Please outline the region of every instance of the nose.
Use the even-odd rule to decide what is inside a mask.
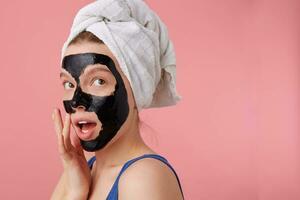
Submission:
[[[74,99],[71,103],[72,108],[75,109],[84,109],[85,111],[86,107],[83,105],[78,105],[78,101],[75,100]]]
[[[82,91],[80,87],[78,87],[75,92],[73,97],[70,103],[71,108],[74,110],[83,109],[88,110],[92,101],[92,96]]]

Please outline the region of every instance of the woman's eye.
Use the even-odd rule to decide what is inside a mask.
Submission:
[[[97,87],[98,86],[104,85],[105,81],[102,79],[96,79],[93,81],[93,85],[94,83]]]
[[[70,82],[67,81],[63,83],[63,85],[65,89],[69,89],[74,88],[74,85]]]

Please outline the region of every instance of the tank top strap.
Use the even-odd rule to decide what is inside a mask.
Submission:
[[[169,164],[168,160],[162,156],[157,154],[144,154],[144,155],[134,158],[126,162],[121,169],[115,181],[112,186],[110,191],[106,199],[107,200],[117,200],[118,198],[118,186],[119,180],[121,176],[127,168],[135,162],[141,159],[146,158],[152,158],[157,159],[161,161],[167,165],[173,172],[175,175],[179,185],[183,199],[184,199],[184,195],[183,193],[181,184],[177,174],[173,167]],[[93,164],[96,159],[95,156],[90,159],[89,158],[88,164],[91,170]]]
[[[96,157],[94,156],[90,158],[87,163],[91,171],[94,161],[96,160]]]

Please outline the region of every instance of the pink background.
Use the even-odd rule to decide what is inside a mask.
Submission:
[[[300,200],[300,182],[299,91],[300,1],[284,0],[279,1],[219,0],[176,0],[170,1],[148,0],[149,5],[157,12],[169,28],[170,35],[175,45],[178,63],[177,82],[179,93],[184,97],[177,106],[143,111],[142,118],[152,129],[145,127],[143,134],[148,144],[168,159],[177,171],[182,183],[186,199],[217,200]],[[51,119],[52,109],[56,106],[62,108],[61,95],[62,88],[59,84],[58,74],[60,69],[59,63],[60,49],[69,32],[72,20],[78,9],[90,1],[44,1],[31,0],[27,1],[2,1],[0,7],[1,38],[1,68],[1,144],[0,199],[49,199],[60,175],[62,167],[58,156],[56,138]]]

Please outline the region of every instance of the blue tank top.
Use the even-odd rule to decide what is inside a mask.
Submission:
[[[163,157],[157,154],[144,154],[144,155],[137,157],[127,161],[123,166],[120,171],[115,181],[112,186],[110,191],[106,199],[107,200],[118,200],[118,184],[120,177],[125,170],[132,164],[136,161],[145,158],[154,158],[159,160],[166,164],[166,165],[170,167],[170,168],[174,173],[179,184],[179,185],[183,199],[184,199],[184,195],[182,189],[179,178],[174,169],[169,163],[166,158]],[[96,157],[94,156],[88,160],[88,165],[91,170],[93,165],[93,164],[96,159]]]

